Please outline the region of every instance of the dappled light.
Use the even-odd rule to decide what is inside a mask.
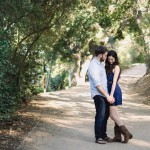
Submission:
[[[113,147],[119,149],[148,149],[149,145],[147,142],[150,138],[144,135],[150,121],[149,115],[150,113],[150,41],[150,5],[149,0],[66,0],[9,0],[0,0],[0,102],[0,150],[45,150],[49,149],[56,150],[76,150],[80,148],[82,150],[86,149],[95,150],[99,149],[98,145],[93,142],[94,136],[93,130],[94,126],[95,108],[94,103],[91,97],[88,72],[89,65],[92,59],[95,55],[96,46],[104,46],[109,50],[114,50],[118,55],[118,64],[121,70],[120,78],[118,82],[123,93],[123,105],[118,109],[121,114],[121,118],[133,133],[134,137],[129,143],[123,146],[119,143],[112,143],[101,148],[101,150],[105,149],[109,149]],[[113,137],[113,121],[109,118],[109,133]],[[107,66],[107,61],[104,61],[103,65]],[[143,129],[142,133],[136,132]],[[149,131],[146,132],[150,135]]]
[[[89,92],[89,83],[86,84],[65,90],[60,91],[43,93],[36,97],[32,102],[33,105],[40,108],[41,115],[38,111],[37,115],[40,117],[39,123],[33,131],[34,134],[28,136],[24,142],[21,146],[26,146],[27,148],[34,147],[32,143],[36,142],[36,146],[43,148],[38,141],[43,137],[43,142],[47,143],[47,138],[53,143],[49,144],[55,143],[54,139],[59,139],[62,143],[62,137],[66,143],[70,142],[69,139],[72,139],[78,143],[84,142],[88,145],[92,144],[93,130],[93,125],[95,113],[95,110],[93,101],[90,97]],[[150,117],[149,115],[150,111],[150,107],[143,104],[135,97],[139,97],[139,93],[136,93],[131,85],[134,85],[129,80],[133,77],[128,77],[128,80],[126,82],[122,82],[127,78],[122,77],[120,81],[122,86],[127,88],[123,88],[124,96],[123,105],[119,107],[120,116],[124,123],[126,124],[133,134],[133,139],[129,141],[129,144],[123,146],[125,149],[130,147],[134,149],[150,148],[149,139],[149,134],[145,135],[145,134],[150,132],[144,128],[149,128]],[[113,121],[109,118],[108,127],[108,131],[111,136],[113,135]],[[113,143],[115,144],[110,144],[111,147],[118,148],[122,148],[121,144],[117,144]],[[96,145],[92,145],[97,149],[99,148]],[[57,146],[59,147],[59,143]]]
[[[148,149],[150,149],[150,144],[148,140],[147,142],[142,140],[134,139],[135,140],[131,143],[134,145],[140,146],[138,147],[140,148],[141,146],[141,149],[144,147]]]

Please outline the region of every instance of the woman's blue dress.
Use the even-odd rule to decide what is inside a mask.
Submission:
[[[115,102],[112,104],[111,105],[113,106],[122,105],[122,92],[119,85],[118,84],[117,82],[116,86],[113,97],[115,98]],[[107,84],[108,92],[110,95],[112,86],[113,82],[114,74],[112,71],[111,73],[107,75]]]

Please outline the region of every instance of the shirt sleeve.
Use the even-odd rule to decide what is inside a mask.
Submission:
[[[95,87],[99,85],[102,86],[101,75],[100,77],[101,74],[100,69],[96,67],[94,67],[94,70],[91,65],[90,72],[89,71],[90,75],[90,76],[93,83]]]

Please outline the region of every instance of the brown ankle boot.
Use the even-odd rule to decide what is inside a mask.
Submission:
[[[114,131],[114,135],[115,135],[113,139],[110,140],[110,142],[122,142],[122,139],[120,129],[118,125],[116,124],[115,123]]]
[[[127,143],[129,140],[130,139],[133,137],[132,135],[124,125],[122,125],[118,128],[120,128],[120,132],[124,135],[124,141],[121,143]]]
[[[115,137],[113,138],[114,142],[121,142],[122,141],[120,129],[118,125],[116,124],[114,128],[114,131]]]

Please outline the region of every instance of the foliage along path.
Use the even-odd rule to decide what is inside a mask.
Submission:
[[[89,90],[89,83],[75,87],[65,90],[54,92],[42,94],[40,95],[39,99],[32,102],[35,107],[40,107],[40,112],[38,113],[39,121],[33,129],[24,140],[17,150],[75,150],[79,149],[84,150],[104,150],[109,149],[113,150],[118,149],[124,150],[128,149],[137,150],[146,150],[150,149],[150,145],[149,141],[150,137],[150,132],[149,128],[150,120],[150,106],[142,104],[142,97],[135,92],[133,86],[136,81],[145,74],[146,69],[145,65],[136,65],[122,72],[122,75],[120,80],[120,84],[122,88],[123,94],[123,106],[121,106],[119,110],[121,114],[121,118],[125,124],[133,134],[133,138],[128,144],[116,143],[109,143],[105,145],[95,144],[94,141],[94,134],[93,130],[94,122],[95,110],[93,101],[90,97]],[[113,121],[109,118],[108,125],[108,135],[113,138]]]

